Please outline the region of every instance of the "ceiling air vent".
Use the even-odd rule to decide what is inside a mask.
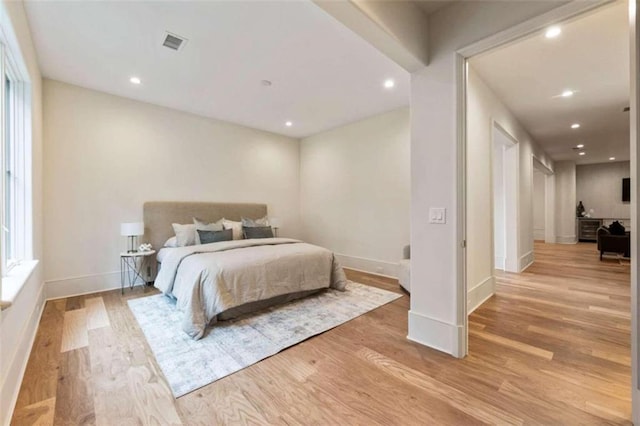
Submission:
[[[179,51],[187,43],[187,39],[172,33],[166,32],[163,42],[163,46],[164,46],[173,50]]]

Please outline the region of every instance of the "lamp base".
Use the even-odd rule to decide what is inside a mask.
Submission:
[[[136,236],[128,236],[129,240],[130,244],[129,243],[129,248],[127,251],[127,253],[135,253],[138,251],[135,247],[135,240]]]

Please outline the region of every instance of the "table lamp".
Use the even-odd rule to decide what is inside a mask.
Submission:
[[[129,237],[129,246],[128,253],[132,253],[137,251],[135,247],[137,242],[135,239],[139,236],[144,234],[144,222],[135,222],[133,223],[121,223],[121,235]]]
[[[274,231],[274,236],[277,237],[277,231],[279,230],[277,229],[282,227],[282,223],[280,219],[275,217],[269,219],[269,223],[272,228]]]

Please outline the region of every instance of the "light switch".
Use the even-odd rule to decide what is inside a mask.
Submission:
[[[446,209],[444,208],[430,208],[429,213],[429,223],[436,224],[446,224]]]

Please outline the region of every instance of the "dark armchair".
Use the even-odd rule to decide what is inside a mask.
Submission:
[[[630,235],[628,232],[623,235],[612,235],[607,227],[601,226],[597,231],[597,247],[600,252],[600,261],[605,252],[621,253],[626,257],[630,257]]]

